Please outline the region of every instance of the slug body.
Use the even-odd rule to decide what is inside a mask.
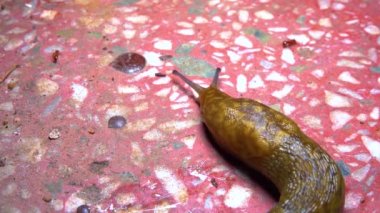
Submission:
[[[208,88],[204,88],[194,83],[177,71],[172,71],[193,88],[199,95],[198,99],[203,120],[219,146],[236,157],[250,167],[264,174],[276,185],[280,193],[279,202],[269,211],[273,213],[282,212],[314,212],[333,213],[342,211],[344,204],[344,180],[340,170],[332,158],[316,143],[302,132],[295,122],[281,113],[276,111],[269,107],[254,100],[241,98],[234,98],[217,89],[217,83],[220,70],[218,67],[212,83]]]

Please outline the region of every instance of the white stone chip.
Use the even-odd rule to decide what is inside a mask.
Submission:
[[[331,0],[318,0],[317,3],[318,1],[318,5],[321,10],[324,10],[329,8],[331,4]]]
[[[344,9],[345,7],[345,5],[341,3],[337,2],[335,2],[332,4],[332,8],[335,10],[339,11]]]
[[[352,105],[349,99],[344,96],[339,95],[335,93],[331,92],[327,90],[325,90],[325,100],[326,104],[332,107],[340,108],[343,107],[351,107]]]
[[[247,23],[249,19],[249,12],[246,10],[239,10],[238,14],[239,20],[240,22]]]
[[[271,81],[286,82],[288,80],[287,77],[286,77],[279,73],[275,71],[271,72],[265,79],[267,81]]]
[[[362,96],[358,93],[350,89],[346,88],[339,88],[338,91],[340,93],[351,97],[359,100],[363,100],[365,98]]]
[[[281,99],[285,97],[291,92],[294,87],[294,85],[285,85],[281,90],[277,90],[272,93],[272,96],[277,97],[275,98]]]
[[[126,39],[130,39],[134,38],[135,34],[136,34],[136,30],[128,29],[124,30],[123,29],[122,33]]]
[[[376,48],[371,48],[369,49],[368,50],[368,57],[372,62],[377,63],[378,57]]]
[[[311,72],[314,77],[315,75],[315,77],[320,79],[321,78],[324,76],[325,71],[320,69],[317,69]]]
[[[292,34],[288,36],[289,39],[293,39],[297,41],[297,43],[303,44],[303,45],[307,44],[310,40],[310,38],[305,34]]]
[[[189,149],[193,149],[193,147],[196,141],[196,139],[195,135],[189,135],[191,136],[187,136],[181,140],[188,148]]]
[[[145,15],[131,15],[133,16],[128,15],[127,17],[126,15],[126,20],[133,23],[138,24],[143,24],[149,21],[149,17]]]
[[[285,115],[290,115],[296,108],[292,105],[285,103],[283,106],[283,111]]]
[[[247,79],[245,75],[241,74],[240,73],[237,77],[237,81],[236,88],[238,92],[243,93],[247,92]]]
[[[225,194],[224,203],[225,205],[231,208],[239,208],[246,207],[248,204],[248,202],[252,194],[253,193],[251,189],[247,188],[237,185],[233,185],[228,191],[226,195]]]
[[[349,122],[353,117],[352,115],[343,111],[337,110],[330,112],[330,119],[333,125],[332,126],[332,130],[337,130],[341,128]]]
[[[233,51],[229,50],[228,49],[227,54],[229,57],[231,62],[235,64],[239,62],[242,56]]]
[[[378,120],[380,116],[379,113],[380,115],[380,111],[379,107],[374,107],[370,114],[370,117],[375,120]]]
[[[71,87],[73,91],[72,98],[74,100],[79,102],[83,102],[86,98],[88,94],[88,89],[85,87],[79,84],[73,83]]]
[[[148,131],[143,135],[143,139],[149,141],[161,141],[166,138],[165,137],[165,136],[160,130],[156,129],[153,129]]]
[[[221,41],[216,40],[212,40],[211,42],[210,40],[210,45],[215,48],[219,49],[223,49],[227,47],[227,44]]]
[[[176,31],[178,34],[190,36],[190,35],[194,35],[195,33],[194,29],[180,29]]]
[[[117,27],[113,25],[109,24],[105,24],[104,27],[103,32],[106,34],[113,34],[117,32]]]
[[[349,210],[350,209],[354,209],[358,208],[360,204],[363,197],[361,194],[356,193],[352,192],[348,192],[345,197],[345,201],[344,208]]]
[[[374,139],[367,136],[362,136],[361,138],[363,142],[363,143],[367,149],[374,158],[376,158],[376,160],[380,162],[380,141],[378,141]]]
[[[311,37],[317,40],[321,39],[325,33],[324,31],[314,30],[310,30],[308,33]]]
[[[145,57],[147,61],[147,65],[148,64],[152,66],[161,66],[165,63],[163,61],[158,58],[162,55],[161,54],[154,52],[148,51],[144,53],[144,57]]]
[[[302,120],[305,124],[311,128],[316,129],[322,129],[322,123],[321,119],[315,116],[311,115],[307,115],[303,117]]]
[[[281,59],[289,64],[294,64],[295,62],[295,60],[292,50],[288,48],[285,48],[282,50]]]
[[[341,73],[338,77],[339,80],[353,84],[360,84],[360,80],[359,82],[356,78],[353,77],[349,71],[345,71]]]
[[[195,17],[195,18],[193,22],[197,24],[204,24],[208,23],[208,19],[205,18],[200,16],[199,16]]]
[[[366,32],[371,35],[378,35],[380,34],[380,30],[379,27],[378,27],[374,25],[369,25],[364,28],[365,32]]]
[[[252,42],[245,36],[243,35],[241,35],[237,37],[234,42],[235,44],[246,48],[252,48],[253,46]]]
[[[265,20],[270,20],[274,18],[274,16],[269,12],[265,10],[262,10],[255,12],[255,16],[258,18]]]
[[[332,24],[330,18],[323,18],[319,19],[319,20],[318,24],[323,27],[332,27]]]
[[[268,30],[274,32],[284,32],[288,31],[288,28],[284,27],[269,27]]]
[[[155,174],[156,176],[164,187],[166,191],[168,191],[174,198],[177,202],[184,203],[187,201],[188,197],[187,189],[183,182],[174,174],[172,170],[168,169],[169,168],[159,166],[154,169]]]
[[[123,94],[132,94],[140,92],[140,88],[134,85],[120,85],[117,87],[118,93]]]
[[[10,101],[6,102],[0,103],[0,110],[3,111],[8,111],[10,112],[14,110],[14,106],[12,102]]]
[[[354,61],[349,60],[345,59],[342,59],[337,61],[336,65],[340,67],[346,67],[356,69],[361,69],[365,68],[365,66]]]
[[[160,41],[156,41],[154,44],[154,48],[161,50],[171,50],[172,48],[172,42],[169,40],[158,40]]]
[[[42,19],[49,20],[49,21],[54,20],[54,19],[58,13],[58,11],[54,10],[43,10],[40,16]]]
[[[23,46],[24,41],[22,39],[18,39],[17,38],[13,39],[9,40],[11,41],[6,42],[6,43],[3,47],[4,50],[6,51],[10,51],[15,49],[21,46],[22,44]]]
[[[248,86],[249,88],[254,89],[258,88],[263,87],[265,86],[264,82],[259,75],[256,75],[249,81]]]
[[[339,152],[344,153],[351,152],[359,147],[359,145],[352,145],[340,144],[342,145],[338,145],[335,147]]]
[[[351,173],[351,177],[357,181],[359,182],[363,181],[366,177],[371,167],[370,164],[368,164],[363,167]]]

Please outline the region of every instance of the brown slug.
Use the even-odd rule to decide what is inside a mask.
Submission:
[[[248,166],[262,173],[274,183],[280,192],[279,202],[269,211],[272,213],[286,212],[291,213],[301,212],[306,213],[313,212],[334,213],[343,211],[345,190],[344,178],[334,160],[315,142],[303,133],[294,121],[283,114],[263,104],[251,99],[239,98],[234,98],[220,91],[217,86],[220,68],[217,68],[213,81],[208,88],[204,88],[194,83],[182,74],[174,69],[173,74],[178,76],[195,90],[199,95],[198,100],[203,121],[215,139],[217,144],[226,151],[235,156]]]

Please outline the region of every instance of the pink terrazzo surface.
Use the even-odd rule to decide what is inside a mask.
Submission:
[[[215,67],[222,67],[221,89],[231,95],[254,98],[279,110],[295,120],[306,133],[313,138],[333,156],[345,173],[346,189],[345,212],[380,212],[380,134],[379,123],[380,91],[380,18],[379,13],[380,1],[328,0],[289,1],[283,0],[237,1],[212,0],[208,1],[88,0],[35,0],[25,1],[2,0],[0,15],[0,122],[0,212],[74,212],[81,204],[88,204],[93,212],[266,212],[276,203],[276,196],[266,182],[215,150],[201,125],[198,107],[191,95],[190,89],[173,76],[156,77],[155,73],[170,73],[173,68],[183,71],[198,82],[207,85]],[[147,65],[142,71],[134,74],[125,74],[114,69],[108,64],[125,51],[139,53],[147,59]],[[114,115],[123,115],[127,120],[127,125],[120,129],[108,129],[108,119]],[[297,45],[284,49],[281,41],[295,38]],[[57,49],[60,53],[56,64],[52,62],[52,55]],[[173,59],[162,61],[158,57],[172,54]]]

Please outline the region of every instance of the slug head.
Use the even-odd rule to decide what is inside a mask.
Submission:
[[[215,90],[217,90],[217,86],[219,75],[219,74],[221,71],[221,69],[217,67],[212,82],[208,88],[205,88],[195,83],[181,73],[174,69],[172,73],[180,78],[198,93],[199,97],[198,101],[202,106],[202,104],[206,91],[214,89]]]

